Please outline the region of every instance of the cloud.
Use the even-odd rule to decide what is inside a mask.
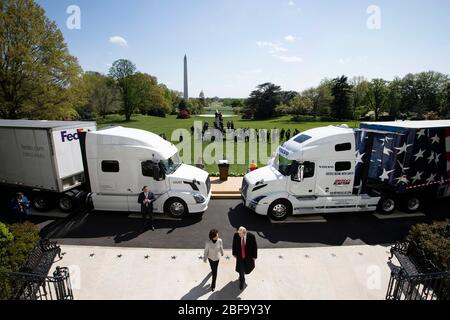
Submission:
[[[349,63],[350,61],[350,59],[346,58],[347,59],[341,58],[338,60],[338,63],[343,65]]]
[[[290,6],[294,6],[295,5],[294,1],[289,1],[288,4]]]
[[[262,41],[257,41],[256,43],[258,47],[269,47],[272,53],[273,52],[286,52],[287,50],[287,49],[283,47],[279,44],[274,43],[270,42]]]
[[[295,42],[296,38],[295,37],[291,35],[288,35],[284,37],[285,41],[290,42]]]
[[[273,55],[282,61],[288,63],[298,63],[303,62],[303,59],[301,57],[297,56],[287,56]]]
[[[118,45],[123,47],[127,47],[128,45],[127,41],[122,37],[118,36],[113,36],[109,38],[109,42],[113,44]]]

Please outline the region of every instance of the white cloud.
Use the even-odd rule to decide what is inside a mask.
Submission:
[[[291,35],[288,35],[284,37],[285,41],[290,42],[295,42],[296,38],[295,37]]]
[[[303,59],[301,57],[297,56],[283,56],[275,55],[275,56],[284,62],[291,63],[298,63],[303,62]]]
[[[338,63],[343,65],[349,63],[350,61],[350,59],[346,58],[347,59],[341,58],[338,60]]]
[[[122,37],[118,36],[113,36],[109,38],[109,42],[113,44],[118,45],[123,47],[127,47],[128,45],[127,41]]]
[[[295,5],[294,1],[289,1],[288,4],[290,6],[294,6]]]
[[[274,43],[270,42],[262,41],[258,41],[256,42],[257,46],[262,47],[269,47],[271,50],[271,52],[283,52],[287,51],[287,49],[283,47],[279,44]]]

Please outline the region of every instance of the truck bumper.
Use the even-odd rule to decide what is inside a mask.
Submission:
[[[247,200],[242,197],[243,202],[244,206],[245,206],[254,212],[260,215],[267,215],[269,205],[264,205],[257,203],[254,202],[247,199]]]

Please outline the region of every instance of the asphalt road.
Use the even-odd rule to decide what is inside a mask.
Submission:
[[[255,234],[260,248],[281,248],[352,245],[367,244],[390,244],[405,238],[411,225],[418,223],[450,218],[450,199],[435,202],[424,214],[383,216],[369,213],[343,213],[327,214],[320,217],[293,219],[288,222],[272,224],[267,217],[256,215],[243,207],[240,200],[212,200],[206,213],[179,220],[175,220],[164,217],[155,217],[155,231],[144,227],[139,215],[114,212],[78,212],[63,218],[32,217],[31,221],[39,225],[43,237],[55,239],[61,244],[160,248],[178,248],[195,249],[202,248],[211,228],[217,228],[226,248],[230,248],[233,234],[238,227],[242,225]]]

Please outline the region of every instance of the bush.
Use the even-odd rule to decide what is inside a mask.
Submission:
[[[412,227],[407,238],[408,241],[412,241],[417,247],[418,249],[423,250],[426,258],[431,261],[436,268],[436,272],[443,272],[450,271],[450,220],[439,222],[435,222],[430,225],[426,224],[419,224]],[[442,291],[444,297],[450,297],[450,279],[446,279],[443,284]]]
[[[7,252],[9,261],[9,265],[13,272],[17,272],[21,270],[23,266],[26,261],[29,254],[36,245],[40,238],[39,234],[39,230],[36,225],[29,222],[26,222],[21,224],[19,223],[9,226],[9,231],[13,234],[14,240],[12,244],[8,247]]]
[[[0,271],[5,272],[17,272],[22,271],[25,263],[31,251],[35,246],[39,240],[39,230],[35,225],[29,222],[26,222],[22,224],[15,224],[8,226],[0,223]],[[0,272],[0,300],[11,298],[12,290],[8,279],[4,274]]]
[[[426,224],[418,224],[412,227],[409,233],[407,240],[415,243],[419,249],[423,250],[427,258],[435,265],[438,270],[437,271],[450,271],[450,241],[449,230],[450,220],[447,221],[435,222],[430,225]]]
[[[0,272],[2,271],[6,271],[7,269],[7,257],[8,249],[11,243],[14,239],[14,237],[12,233],[11,233],[6,225],[0,222]]]
[[[189,111],[187,110],[180,110],[178,114],[177,119],[189,119],[191,117]]]
[[[317,117],[312,115],[296,115],[292,117],[291,121],[296,122],[313,122],[320,121],[320,118]]]

